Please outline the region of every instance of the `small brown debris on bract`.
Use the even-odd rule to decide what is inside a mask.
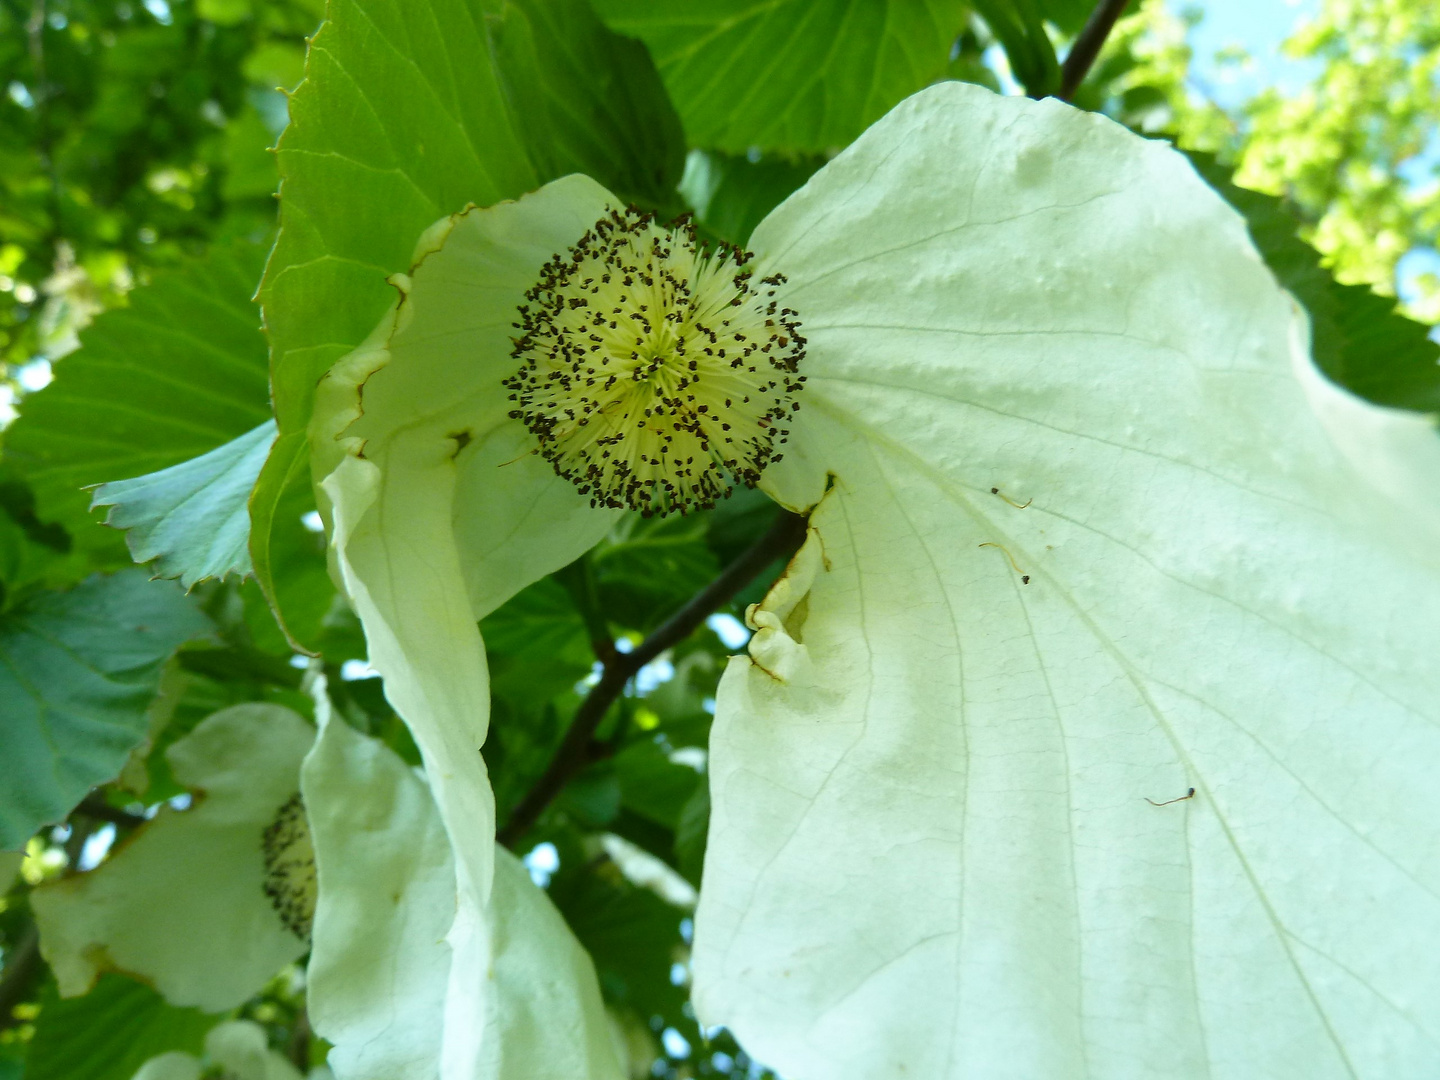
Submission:
[[[1016,509],[1023,509],[1028,507],[1033,501],[1033,497],[1027,500],[1023,503],[1017,503],[1004,494],[998,487],[991,487],[990,493],[999,497]]]
[[[1158,802],[1147,797],[1145,800],[1153,806],[1159,807],[1173,804],[1191,799],[1196,795],[1196,788],[1190,787],[1185,795],[1170,799]]]
[[[1030,575],[1023,573],[1008,549],[999,543],[991,542],[985,542],[978,545],[978,547],[993,547],[1002,551],[1009,562],[1014,571],[1021,576],[1021,581],[1022,585],[1028,585],[1030,581]]]

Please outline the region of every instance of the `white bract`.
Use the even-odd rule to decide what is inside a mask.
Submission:
[[[302,788],[315,847],[319,886],[312,954],[307,972],[309,1014],[316,1032],[333,1045],[327,1061],[337,1080],[433,1080],[440,1076],[446,1036],[455,1037],[455,1027],[447,1022],[447,987],[457,984],[445,935],[456,914],[455,868],[448,839],[425,782],[381,742],[360,735],[320,707],[320,734],[302,769]],[[469,999],[478,998],[488,1011],[464,1018],[483,1053],[466,1080],[621,1080],[591,959],[517,859],[500,849],[484,928],[493,952],[489,971],[463,971]]]
[[[171,1051],[150,1059],[136,1072],[132,1080],[202,1080],[203,1076],[219,1074],[230,1080],[304,1080],[299,1071],[286,1057],[268,1046],[266,1032],[259,1024],[246,1020],[233,1020],[218,1024],[207,1033],[204,1045],[204,1060],[183,1051]],[[312,1071],[308,1080],[331,1080],[329,1070],[322,1068]]]
[[[812,512],[808,545],[753,616],[750,655],[733,659],[719,692],[711,751],[712,825],[694,942],[695,1001],[704,1024],[726,1023],[755,1055],[792,1079],[1426,1076],[1440,1068],[1440,972],[1424,946],[1440,933],[1440,796],[1430,778],[1440,757],[1440,578],[1407,554],[1317,421],[1297,374],[1309,379],[1305,319],[1260,263],[1240,220],[1171,149],[1059,103],[999,98],[973,86],[942,84],[909,99],[831,162],[756,229],[749,264],[806,338],[782,462],[769,464],[760,486],[789,509]],[[312,436],[338,566],[394,705],[415,732],[454,854],[460,904],[453,924],[442,1077],[476,1077],[487,1050],[472,1017],[488,1011],[493,808],[481,755],[489,705],[478,619],[520,588],[585,551],[614,520],[606,496],[637,506],[602,450],[625,445],[648,468],[691,435],[672,490],[724,449],[676,382],[685,360],[653,346],[665,327],[695,322],[607,292],[593,344],[629,377],[657,385],[618,404],[573,325],[540,356],[511,341],[542,270],[618,208],[612,195],[574,176],[516,202],[457,215],[426,234],[394,312],[323,384]],[[524,360],[531,394],[514,419],[503,386]],[[593,451],[585,493],[557,472],[573,474],[576,440]],[[641,326],[633,346],[606,334],[628,317]],[[679,265],[668,238],[646,268]]]
[[[289,928],[266,891],[265,834],[298,790],[299,765],[314,737],[314,729],[296,713],[278,705],[244,704],[216,712],[165,751],[175,778],[193,791],[193,806],[181,812],[165,807],[94,871],[64,878],[36,889],[31,899],[43,951],[64,996],[83,995],[106,970],[125,971],[156,987],[172,1004],[214,1011],[233,1009],[255,994],[285,965],[305,953],[305,937]]]

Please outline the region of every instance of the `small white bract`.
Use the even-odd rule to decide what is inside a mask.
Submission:
[[[776,274],[755,281],[745,250],[699,251],[689,222],[668,230],[634,209],[602,217],[568,252],[549,261],[521,307],[513,356],[524,364],[506,383],[517,406],[511,413],[539,438],[541,453],[597,507],[628,508],[650,515],[710,508],[738,482],[753,487],[789,433],[785,425],[805,378],[797,374],[806,344],[794,310],[779,307],[774,295],[784,276]]]

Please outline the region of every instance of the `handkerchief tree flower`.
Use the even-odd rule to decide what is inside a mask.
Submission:
[[[1424,946],[1440,929],[1437,867],[1440,578],[1410,515],[1355,468],[1321,423],[1386,425],[1390,419],[1323,381],[1310,362],[1307,318],[1257,256],[1242,221],[1174,150],[1058,102],[1002,98],[978,87],[944,83],[909,97],[761,222],[744,250],[707,249],[687,226],[643,216],[587,176],[568,176],[514,201],[457,212],[427,231],[381,325],[321,380],[309,436],[336,571],[362,622],[388,697],[414,733],[453,853],[458,899],[442,1024],[442,1076],[480,1076],[486,1049],[468,1018],[487,995],[495,810],[482,754],[490,708],[479,620],[522,587],[585,553],[625,511],[686,514],[751,483],[808,523],[803,546],[748,620],[756,635],[721,680],[710,750],[711,829],[694,935],[694,1000],[702,1023],[723,1025],[788,1078],[1425,1075],[1440,1065],[1440,977]]]
[[[310,1074],[311,1080],[613,1080],[644,1075],[821,1078],[1410,1077],[1437,1073],[1435,703],[1440,577],[1440,347],[1367,288],[1339,283],[1299,238],[1285,201],[1238,188],[1215,158],[1150,140],[1160,88],[1143,15],[1101,47],[1125,0],[773,0],[328,0],[292,97],[248,98],[285,129],[271,160],[261,120],[226,122],[225,170],[140,169],[182,216],[155,224],[154,268],[181,236],[238,235],[137,286],[124,309],[103,313],[4,435],[0,533],[1,784],[0,1072],[131,1077]],[[12,84],[12,105],[51,133],[74,57],[127,55],[121,38],[247,56],[246,77],[271,79],[280,4],[151,6],[114,41],[77,10],[30,27],[37,81]],[[279,161],[279,234],[247,228],[213,202],[269,188]],[[117,573],[122,541],[87,514],[92,500],[165,584]],[[16,297],[38,280],[12,244],[0,256]],[[208,133],[239,105],[239,91],[190,110]],[[996,48],[1030,100],[944,79],[968,78],[997,89]],[[32,297],[70,289],[87,255]]]

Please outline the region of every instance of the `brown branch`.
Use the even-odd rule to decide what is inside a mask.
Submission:
[[[604,665],[600,678],[578,708],[563,739],[547,769],[515,807],[504,826],[497,831],[497,839],[508,847],[525,834],[569,781],[594,760],[591,751],[593,737],[610,708],[633,676],[646,664],[688,636],[711,614],[775,560],[793,554],[803,541],[808,519],[784,511],[775,525],[637,647],[628,653],[618,653]]]
[[[121,828],[134,829],[146,823],[146,817],[110,806],[99,789],[94,789],[79,803],[74,812],[109,823]]]
[[[14,1017],[14,1009],[28,999],[41,969],[38,931],[32,923],[14,947],[8,951],[7,962],[0,977],[0,1032],[22,1022]]]
[[[31,998],[37,981],[43,970],[39,945],[39,932],[32,920],[28,927],[8,953],[3,971],[0,975],[0,1032],[22,1023],[14,1015],[14,1009]],[[94,822],[83,819],[70,822],[70,834],[63,845],[68,861],[65,876],[73,874],[86,842],[94,832]]]
[[[1074,42],[1061,67],[1061,84],[1057,95],[1061,100],[1070,101],[1092,67],[1110,33],[1127,6],[1130,0],[1099,0],[1082,30]]]
[[[305,1007],[302,1005],[296,1014],[286,1049],[286,1055],[293,1065],[302,1072],[307,1072],[310,1068],[312,1030]]]

